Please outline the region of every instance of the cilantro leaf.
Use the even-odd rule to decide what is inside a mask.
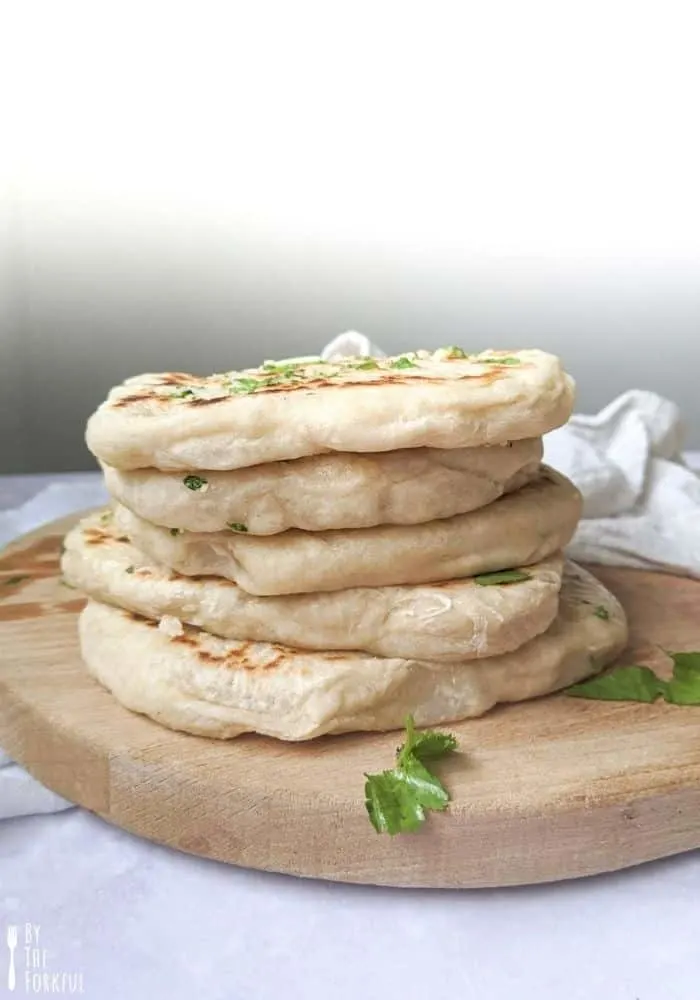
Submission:
[[[195,475],[187,475],[183,480],[184,485],[189,489],[193,491],[199,491],[208,485],[208,481],[206,478]]]
[[[247,394],[253,392],[261,386],[261,382],[256,379],[244,377],[233,380],[230,384],[230,388],[233,393],[240,394]]]
[[[445,352],[443,356],[447,359],[464,359],[468,357],[468,354],[460,347],[452,345],[441,349]]]
[[[678,705],[695,705],[700,704],[700,652],[687,652],[685,653],[669,653],[674,665],[672,679],[668,682],[665,696],[668,702]]]
[[[449,795],[439,779],[434,775],[417,759],[410,754],[396,771],[401,775],[402,782],[412,791],[415,802],[423,808],[441,811],[446,807],[449,801]]]
[[[474,582],[481,586],[500,585],[521,582],[531,579],[531,575],[525,571],[519,570],[506,570],[480,574],[474,577]]]
[[[360,363],[354,366],[358,370],[370,370],[377,369],[379,366],[376,360],[372,358],[366,358]]]
[[[573,686],[566,689],[565,693],[573,697],[589,698],[603,700],[632,701],[652,703],[661,695],[665,694],[667,683],[659,678],[649,667],[643,666],[618,667],[610,673]]]
[[[440,781],[425,765],[426,761],[437,759],[454,750],[458,744],[454,736],[430,730],[416,733],[413,719],[410,715],[406,721],[407,736],[404,745],[397,749],[396,765],[393,769],[372,775],[365,774],[365,804],[371,822],[377,832],[385,832],[391,835],[402,832],[411,832],[417,830],[425,819],[425,810],[444,810],[451,797]]]
[[[482,358],[478,359],[478,363],[487,364],[492,364],[508,366],[520,365],[521,363],[520,359],[510,356],[502,357]]]
[[[661,695],[668,704],[683,705],[700,705],[700,652],[667,653],[673,662],[673,676],[669,682],[659,678],[649,667],[636,665],[617,668],[607,674],[568,688],[564,693],[574,697],[604,700],[634,701],[652,703]]]
[[[242,523],[232,522],[228,522],[227,526],[231,531],[239,533],[247,533],[248,529],[246,525]]]
[[[193,389],[183,389],[170,394],[172,398],[184,399],[192,397],[195,395]]]
[[[175,528],[171,528],[170,531],[170,535],[174,537],[176,537],[182,533],[183,533],[183,529]]]
[[[593,614],[602,620],[609,620],[610,616],[609,610],[603,605],[599,605],[594,608]]]
[[[423,762],[441,757],[457,748],[457,742],[454,735],[432,730],[427,730],[416,733],[414,721],[412,716],[408,716],[406,720],[406,728],[407,736],[405,744],[397,750],[397,758],[400,765],[410,754]]]
[[[406,369],[419,367],[407,357],[402,356],[389,363],[389,367],[395,369]]]
[[[417,830],[424,820],[425,814],[422,806],[414,800],[409,788],[402,780],[398,772],[394,770],[366,776],[365,791],[365,804],[371,823],[378,833],[384,832],[393,835],[400,832],[411,832]]]

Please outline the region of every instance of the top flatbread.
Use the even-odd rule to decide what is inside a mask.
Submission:
[[[454,349],[378,359],[351,359],[314,363],[280,363],[276,366],[202,377],[181,373],[144,374],[115,387],[87,424],[87,446],[100,460],[121,469],[154,468],[165,470],[227,470],[330,452],[380,452],[419,447],[464,448],[537,437],[563,424],[572,413],[574,384],[555,356],[538,350],[487,352],[467,357]]]

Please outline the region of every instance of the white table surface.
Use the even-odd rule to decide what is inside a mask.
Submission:
[[[247,871],[181,854],[126,834],[79,808],[64,813],[0,821],[0,996],[23,996],[80,983],[59,974],[81,975],[83,994],[96,1000],[255,1000],[259,998],[391,1000],[450,996],[458,1000],[696,1000],[700,995],[700,851],[619,873],[555,885],[486,891],[415,891],[339,885]],[[0,477],[0,508],[18,505],[48,483],[67,477]],[[34,955],[49,977],[32,979],[26,991],[24,937],[26,923],[39,926],[39,951]],[[7,992],[6,924],[19,925],[16,992]]]

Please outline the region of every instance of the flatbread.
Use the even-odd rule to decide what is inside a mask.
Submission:
[[[117,386],[89,420],[86,439],[89,449],[102,461],[121,469],[154,468],[166,470],[226,470],[332,452],[383,452],[415,447],[466,448],[536,437],[565,423],[572,411],[574,384],[555,356],[535,349],[509,353],[493,351],[462,358],[446,351],[380,359],[345,359],[332,362],[290,364],[201,377],[184,373],[144,374]]]
[[[565,547],[575,531],[581,508],[580,493],[566,478],[543,466],[536,480],[484,508],[455,517],[412,526],[381,526],[363,529],[314,533],[293,530],[264,538],[234,531],[209,533],[177,532],[151,524],[118,505],[115,511],[116,523],[138,548],[159,563],[186,575],[216,575],[232,580],[249,593],[264,596],[339,590],[348,588],[402,585],[448,580],[538,562]]]
[[[225,530],[232,523],[243,525],[250,534],[269,535],[295,528],[310,531],[365,528],[382,524],[416,524],[475,510],[524,485],[536,476],[542,456],[542,439],[537,437],[495,446],[465,449],[434,449],[420,448],[373,454],[342,453],[302,458],[287,462],[274,462],[252,468],[220,472],[197,470],[195,476],[152,469],[123,471],[104,464],[105,483],[111,495],[142,518],[167,527],[206,532]]]
[[[482,658],[514,650],[548,628],[557,613],[563,560],[560,554],[527,568],[529,579],[512,584],[481,586],[471,580],[408,587],[364,588],[282,597],[258,597],[250,595],[231,582],[217,577],[196,578],[179,576],[157,566],[119,534],[110,518],[94,513],[68,532],[61,566],[67,582],[98,600],[157,620],[167,615],[227,638],[282,643],[296,647],[321,650],[354,649],[385,656],[454,661]]]
[[[163,629],[154,621],[91,600],[80,617],[80,643],[87,668],[122,704],[173,729],[224,739],[251,731],[290,741],[308,740],[332,732],[399,729],[410,712],[419,726],[433,725],[481,715],[500,702],[522,701],[560,689],[594,674],[614,660],[627,643],[625,615],[616,599],[588,573],[570,563],[566,570],[559,616],[548,631],[513,653],[476,662],[446,665],[417,660],[373,657],[360,653],[310,653],[283,646],[224,640],[191,627]],[[602,604],[608,616],[595,614]]]

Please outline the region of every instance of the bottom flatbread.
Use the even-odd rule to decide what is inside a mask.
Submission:
[[[559,615],[549,630],[514,652],[480,661],[448,664],[344,652],[306,652],[280,645],[222,639],[168,617],[158,622],[91,600],[80,617],[80,639],[83,657],[90,672],[127,708],[144,714],[169,728],[224,740],[250,731],[289,741],[309,740],[324,734],[401,728],[408,713],[413,713],[417,726],[433,725],[481,715],[498,703],[522,701],[563,688],[605,668],[626,646],[627,628],[624,612],[615,598],[590,574],[569,562],[565,570]]]

